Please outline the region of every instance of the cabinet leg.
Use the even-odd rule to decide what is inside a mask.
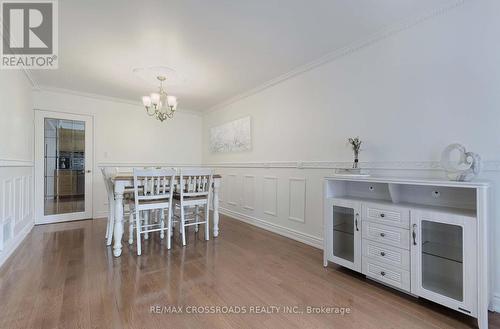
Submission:
[[[484,311],[480,309],[478,312],[478,325],[479,329],[488,329],[488,310]]]

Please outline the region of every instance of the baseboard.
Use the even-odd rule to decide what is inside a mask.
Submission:
[[[493,293],[492,299],[490,307],[490,310],[495,312],[500,313],[500,294],[498,293]]]
[[[267,222],[267,221],[250,216],[221,207],[219,210],[220,213],[244,222],[264,229],[272,232],[292,239],[306,244],[323,250],[323,239],[306,234],[295,230]],[[96,211],[93,216],[94,219],[102,218],[106,218],[108,215],[108,211],[104,210],[100,211]]]
[[[314,247],[319,249],[323,249],[323,239],[288,228],[268,222],[264,220],[251,216],[230,210],[226,208],[221,207],[219,210],[220,213],[241,221],[289,238]]]
[[[18,237],[13,238],[14,241],[5,246],[4,250],[0,253],[0,268],[19,246],[24,240],[31,231],[34,226],[34,222],[32,222],[24,228],[23,229],[17,236]]]

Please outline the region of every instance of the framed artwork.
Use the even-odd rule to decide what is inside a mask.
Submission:
[[[252,146],[251,135],[251,118],[249,116],[210,128],[210,137],[209,148],[212,153],[219,153],[238,152],[250,150]]]

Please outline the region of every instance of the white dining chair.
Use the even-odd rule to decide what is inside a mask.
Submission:
[[[180,225],[179,229],[182,237],[182,245],[186,246],[186,227],[195,226],[195,230],[198,231],[198,226],[204,224],[205,226],[205,240],[209,240],[209,208],[212,185],[212,170],[204,168],[194,169],[181,169],[179,177],[179,182],[173,197],[174,209],[178,210],[178,215],[174,212],[174,223],[178,222]],[[203,211],[204,215],[200,214],[200,208],[204,208]]]
[[[164,238],[165,231],[168,231],[168,237],[170,237],[170,232],[172,225],[171,219],[172,199],[172,194],[175,181],[176,171],[173,169],[134,169],[133,173],[134,177],[134,203],[133,216],[135,220],[135,224],[137,248],[137,255],[141,255],[141,234],[145,235],[151,232],[160,231],[160,238]],[[154,211],[159,211],[159,217],[158,222],[149,222],[148,220]],[[167,239],[167,249],[171,249],[171,238]],[[165,212],[167,212],[167,225],[165,225]]]

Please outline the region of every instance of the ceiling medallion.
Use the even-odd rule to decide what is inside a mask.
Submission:
[[[169,119],[173,118],[178,104],[177,99],[175,96],[167,94],[163,87],[163,82],[167,79],[166,76],[160,75],[156,79],[160,81],[159,92],[156,93],[152,93],[148,96],[143,96],[142,101],[148,115],[154,117],[162,122],[168,118]]]

